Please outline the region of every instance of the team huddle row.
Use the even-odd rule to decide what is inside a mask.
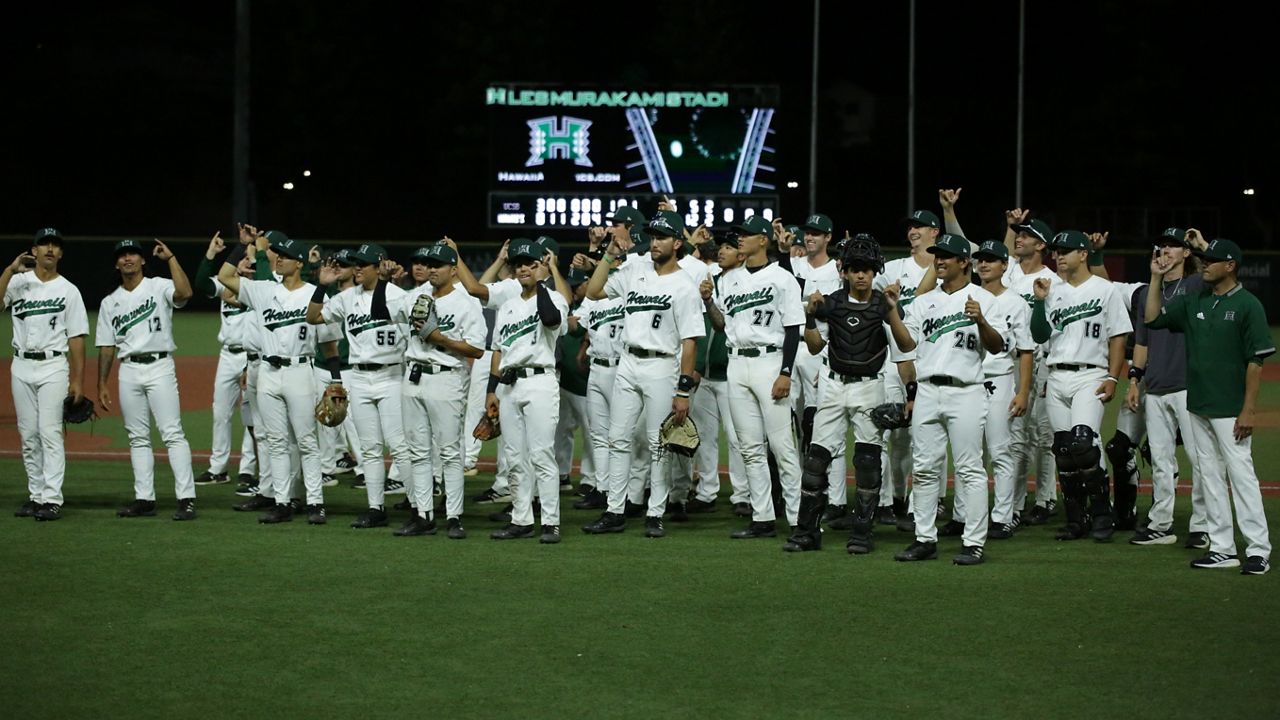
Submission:
[[[617,533],[642,514],[646,537],[664,537],[664,520],[715,510],[720,488],[718,428],[726,429],[733,510],[751,521],[732,538],[774,538],[779,517],[791,528],[784,551],[819,550],[827,528],[848,530],[846,551],[862,555],[876,549],[876,524],[892,522],[916,537],[895,559],[934,559],[939,535],[960,537],[956,565],[983,563],[988,539],[1009,539],[1022,524],[1048,523],[1061,489],[1066,522],[1057,538],[1110,540],[1117,529],[1134,530],[1135,545],[1171,544],[1179,434],[1195,471],[1189,545],[1209,550],[1194,567],[1238,567],[1227,480],[1248,546],[1245,572],[1266,572],[1270,548],[1248,444],[1256,386],[1249,380],[1272,349],[1262,306],[1234,280],[1241,251],[1228,239],[1205,243],[1196,231],[1168,230],[1155,242],[1150,283],[1128,285],[1109,281],[1100,258],[1106,235],[1052,231],[1022,210],[1009,211],[1006,240],[970,243],[954,215],[959,191],[942,191],[943,220],[924,209],[903,221],[911,256],[886,263],[875,239],[862,234],[834,242],[831,218],[815,213],[797,227],[750,216],[723,235],[688,228],[669,204],[648,218],[632,207],[620,207],[562,273],[552,239],[512,240],[478,279],[449,238],[416,251],[407,270],[373,244],[319,258],[295,239],[245,226],[228,257],[216,235],[192,284],[168,248],[158,242],[152,254],[169,264],[171,279],[145,276],[143,248],[129,239],[114,247],[122,285],[102,302],[97,323],[99,403],[111,410],[110,371],[119,359],[119,403],[130,438],[136,497],[123,516],[155,514],[150,417],[167,444],[178,500],[177,521],[195,518],[195,478],[179,419],[171,314],[198,290],[222,299],[221,353],[214,397],[214,442],[207,482],[226,477],[232,413],[238,404],[247,427],[240,468],[243,478],[266,450],[250,498],[236,509],[265,511],[259,521],[326,523],[324,495],[346,447],[356,447],[370,508],[351,524],[360,528],[387,526],[387,483],[404,484],[410,515],[396,535],[437,533],[433,491],[442,484],[448,535],[462,538],[463,477],[479,449],[470,429],[482,415],[498,428],[498,478],[482,499],[511,499],[507,523],[490,537],[560,542],[560,482],[568,473],[575,427],[584,437],[578,507],[603,510],[586,534]],[[87,323],[78,291],[55,271],[63,239],[52,229],[37,234],[31,255],[18,258],[3,274],[4,296],[15,317],[13,378],[31,499],[17,514],[56,520],[62,504],[61,401],[77,395]],[[1137,456],[1145,413],[1154,489],[1150,513],[1137,519]],[[1129,381],[1118,433],[1105,446],[1099,436],[1104,408],[1123,378]],[[697,430],[703,440],[693,453],[672,452],[665,436],[671,426]],[[957,476],[951,518],[939,528],[949,452]],[[349,411],[317,424],[317,400]],[[1238,331],[1230,341],[1204,308]],[[984,448],[995,478],[989,494]]]

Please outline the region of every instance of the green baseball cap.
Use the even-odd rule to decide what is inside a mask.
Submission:
[[[625,205],[618,207],[606,221],[612,224],[623,223],[633,226],[643,226],[646,220],[642,212],[634,207]]]
[[[956,257],[963,258],[970,258],[970,244],[968,240],[962,236],[950,234],[942,234],[937,239],[934,245],[929,247],[927,250],[930,254],[937,254],[942,253]]]
[[[63,238],[60,232],[56,229],[51,227],[47,227],[36,232],[33,239],[33,245],[38,245],[51,242],[55,242],[60,245],[63,243]]]
[[[1211,240],[1205,250],[1195,253],[1200,257],[1211,262],[1226,261],[1235,261],[1238,265],[1243,259],[1243,254],[1238,244],[1231,240],[1222,238]]]
[[[307,255],[307,250],[300,241],[296,241],[285,237],[282,240],[272,243],[272,248],[278,255],[282,255],[288,258],[299,261],[303,261]],[[279,234],[283,237],[283,232]]]
[[[928,210],[915,210],[903,221],[910,226],[930,227],[936,229],[941,229],[941,224],[937,215]]]
[[[348,249],[340,249],[331,255],[331,260],[336,264],[343,267],[354,267],[356,263],[350,256],[351,251]]]
[[[993,240],[986,240],[980,246],[977,251],[973,252],[973,257],[977,259],[987,258],[1002,261],[1007,261],[1009,256],[1007,248],[1004,243]]]
[[[445,243],[439,243],[420,248],[413,254],[412,259],[413,263],[452,265],[456,265],[458,256],[455,250]]]
[[[270,247],[274,248],[279,243],[283,241],[288,241],[289,237],[282,231],[274,230],[266,232],[264,236],[267,240]]]
[[[786,226],[787,231],[791,233],[794,236],[793,241],[793,245],[799,247],[803,247],[805,243],[804,234],[804,227],[795,225]]]
[[[1091,245],[1089,239],[1083,232],[1074,230],[1067,230],[1054,235],[1050,243],[1050,247],[1061,250],[1091,250]]]
[[[375,265],[380,263],[387,258],[387,254],[381,246],[376,244],[363,244],[358,248],[348,254],[355,265]]]
[[[135,240],[129,239],[123,239],[115,244],[114,249],[114,256],[118,256],[126,252],[132,252],[145,256],[142,245]]]
[[[804,229],[820,233],[829,234],[833,232],[833,224],[830,218],[823,214],[814,213],[808,216],[804,223],[800,226]]]
[[[765,235],[767,239],[772,240],[773,236],[772,225],[759,215],[752,215],[741,222],[732,226],[732,229],[737,231],[742,235]]]
[[[548,236],[543,235],[536,238],[535,242],[541,246],[547,251],[558,256],[559,254],[560,248],[558,244],[555,240]]]
[[[508,247],[508,259],[512,261],[523,258],[527,258],[536,260],[540,260],[545,253],[543,247],[536,242],[525,238],[518,238],[511,241]]]
[[[1048,244],[1053,235],[1051,228],[1044,221],[1037,219],[1032,219],[1027,222],[1018,224],[1011,226],[1015,233],[1020,232],[1036,237],[1041,241]]]
[[[683,238],[685,229],[683,221],[677,213],[670,211],[658,210],[649,221],[645,228],[650,237],[655,236]]]
[[[572,287],[580,285],[588,280],[589,276],[587,272],[581,268],[571,267],[566,277],[567,283]]]
[[[1175,244],[1184,247],[1189,247],[1186,238],[1186,230],[1181,228],[1173,227],[1169,227],[1162,231],[1157,240],[1157,245],[1164,245]]]
[[[739,248],[739,234],[735,231],[732,230],[714,235],[717,246],[727,244],[735,248]]]

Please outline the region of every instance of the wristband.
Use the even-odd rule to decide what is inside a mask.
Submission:
[[[488,379],[487,388],[487,393],[491,394],[495,393],[498,385],[500,381],[497,375],[490,374]]]
[[[1109,381],[1118,384],[1118,380],[1116,377],[1108,375],[1105,379],[1105,381]]]
[[[806,320],[805,325],[806,329],[817,329],[816,320],[814,316],[810,315],[806,315]]]
[[[679,378],[677,386],[677,393],[684,393],[685,398],[693,390],[695,383],[692,376],[682,374]]]
[[[616,258],[606,251],[602,253],[601,258],[603,262],[611,264]]]
[[[1104,265],[1104,256],[1105,254],[1103,250],[1090,250],[1088,257],[1088,266],[1093,267]]]
[[[324,304],[326,297],[325,285],[317,285],[310,302],[320,304]]]
[[[1145,374],[1145,369],[1134,366],[1128,370],[1128,378],[1138,381],[1142,380]]]
[[[916,381],[912,381],[906,384],[906,396],[909,403],[915,400],[918,388],[918,384]]]
[[[675,394],[676,397],[688,399],[691,395],[687,392],[677,391]]]

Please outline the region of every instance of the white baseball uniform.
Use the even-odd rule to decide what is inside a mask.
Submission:
[[[1125,302],[1114,284],[1097,276],[1091,276],[1077,287],[1065,281],[1054,284],[1045,302],[1045,312],[1052,330],[1046,363],[1050,369],[1047,391],[1048,409],[1051,424],[1055,432],[1067,431],[1083,423],[1099,433],[1105,407],[1096,395],[1099,387],[1108,375],[1110,338],[1132,332],[1132,326]]]
[[[1014,436],[1026,422],[1026,414],[1016,418],[1010,418],[1009,407],[1016,394],[1021,378],[1019,370],[1020,352],[1035,352],[1036,346],[1030,335],[1030,308],[1021,296],[1007,288],[999,295],[994,296],[991,311],[995,317],[1001,320],[1005,328],[1003,350],[999,353],[987,355],[983,364],[984,386],[987,392],[985,435],[987,451],[991,459],[995,483],[994,499],[991,509],[991,521],[1010,525],[1021,508],[1014,505],[1017,480],[1017,458],[1012,450]],[[963,495],[956,493],[956,515],[964,517]]]
[[[880,506],[891,506],[894,497],[906,497],[908,479],[912,474],[911,428],[902,428],[885,432],[883,477],[889,482],[882,482]],[[916,290],[927,272],[929,265],[922,266],[910,255],[906,257],[887,261],[883,272],[877,274],[873,281],[873,288],[882,291],[889,285],[897,283],[901,289],[897,305],[904,318],[909,316]],[[906,388],[892,360],[887,360],[883,371],[886,403],[906,403]],[[891,357],[900,356],[901,352],[891,334],[890,339]]]
[[[988,527],[987,477],[982,461],[982,443],[986,420],[987,397],[982,366],[987,354],[983,346],[976,321],[965,314],[965,304],[971,298],[978,303],[988,324],[1003,338],[1008,332],[995,310],[995,296],[971,282],[948,294],[941,286],[914,299],[904,323],[917,345],[914,351],[919,387],[912,418],[914,486],[911,502],[918,542],[937,542],[936,513],[941,492],[945,487],[946,453],[949,442],[956,474],[956,497],[964,495],[963,506],[967,512],[962,544],[967,547],[984,546]]]
[[[447,518],[460,518],[463,511],[464,476],[463,463],[463,432],[470,381],[470,369],[465,358],[426,340],[411,329],[405,359],[407,364],[402,383],[402,419],[411,465],[411,501],[427,519],[433,516],[433,477],[438,474],[444,483]],[[480,303],[455,285],[444,296],[434,298],[439,333],[452,340],[460,340],[475,348],[484,348],[486,328]],[[407,324],[419,295],[435,292],[434,286],[426,283],[408,292],[393,310],[393,319]],[[440,467],[433,468],[433,454],[438,454]]]
[[[176,496],[179,500],[195,498],[195,490],[190,448],[182,429],[176,371],[172,355],[176,347],[173,337],[172,313],[175,306],[173,280],[165,278],[144,277],[132,291],[119,286],[103,300],[98,313],[95,342],[98,347],[115,346],[120,363],[118,399],[129,439],[136,499],[155,501],[154,466],[151,444],[151,415],[167,448],[169,463],[174,475]]]
[[[245,337],[246,327],[253,316],[243,306],[230,303],[223,299],[224,287],[216,278],[210,278],[214,291],[213,297],[220,298],[220,324],[218,340],[221,346],[213,386],[212,409],[213,420],[211,453],[209,459],[209,472],[216,475],[227,472],[231,446],[231,420],[236,408],[240,409],[242,423],[246,429],[241,447],[239,474],[256,475],[256,455],[249,430],[252,426],[250,396],[242,394],[240,380],[248,365]]]
[[[400,477],[412,478],[410,454],[405,442],[402,407],[402,366],[406,345],[404,333],[394,319],[374,318],[371,313],[374,291],[354,285],[325,300],[321,313],[324,323],[342,323],[348,343],[351,372],[347,389],[349,410],[354,418],[361,445],[361,466],[364,473],[369,508],[382,509],[385,499],[386,467],[384,463],[384,448],[389,449],[394,463],[400,466]],[[398,307],[406,295],[404,290],[393,284],[388,284],[385,289],[387,310]],[[430,497],[433,485],[428,475],[426,493]],[[417,489],[410,487],[412,496]]]
[[[805,317],[796,278],[773,262],[760,268],[749,269],[744,266],[721,274],[713,297],[724,318],[729,355],[728,376],[731,415],[742,453],[749,486],[754,522],[771,522],[775,519],[766,449],[771,450],[777,463],[786,515],[789,525],[796,525],[800,499],[800,457],[793,432],[790,397],[773,400],[772,390],[782,371],[782,348],[787,327],[803,328]]]
[[[69,385],[68,339],[88,335],[87,315],[79,289],[64,277],[59,276],[47,282],[41,281],[33,271],[13,275],[3,299],[12,316],[14,358],[10,372],[23,461],[27,476],[29,501],[39,504],[63,505],[62,487],[65,473],[63,406]]]
[[[1035,504],[1045,508],[1057,495],[1056,461],[1052,452],[1053,430],[1048,417],[1047,387],[1048,369],[1045,363],[1048,353],[1048,344],[1038,346],[1034,355],[1032,389],[1026,414],[1012,424],[1013,441],[1011,445],[1015,462],[1015,494],[1012,505],[1019,511],[1023,508],[1027,492],[1027,481],[1032,474],[1036,479]],[[1033,273],[1027,274],[1017,262],[1010,264],[1002,280],[1006,287],[1024,299],[1030,308],[1034,295],[1034,281],[1041,278],[1048,279],[1051,288],[1062,279],[1044,265]]]

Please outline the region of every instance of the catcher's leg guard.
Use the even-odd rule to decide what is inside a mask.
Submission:
[[[1137,461],[1137,448],[1124,431],[1117,431],[1104,449],[1111,465],[1114,481],[1115,503],[1115,522],[1117,527],[1123,529],[1133,529],[1135,522],[1135,515],[1139,476]]]
[[[1053,450],[1059,474],[1059,481],[1062,488],[1067,524],[1058,534],[1058,539],[1075,539],[1083,536],[1087,521],[1085,510],[1088,495],[1084,483],[1083,471],[1090,466],[1089,459],[1095,467],[1100,458],[1100,454],[1094,446],[1091,459],[1087,450],[1083,451],[1077,437],[1076,431],[1082,429],[1087,433],[1086,438],[1092,438],[1092,430],[1083,424],[1070,431],[1054,432]]]
[[[847,548],[852,552],[862,553],[869,552],[874,546],[873,530],[882,480],[881,449],[879,445],[864,443],[856,443],[853,457],[856,485],[856,497],[853,504],[853,518]]]
[[[819,549],[821,544],[821,532],[820,523],[827,500],[826,492],[827,470],[832,459],[830,451],[820,445],[811,444],[804,460],[801,481],[801,499],[797,524],[790,539],[792,543],[799,545],[806,549]]]

